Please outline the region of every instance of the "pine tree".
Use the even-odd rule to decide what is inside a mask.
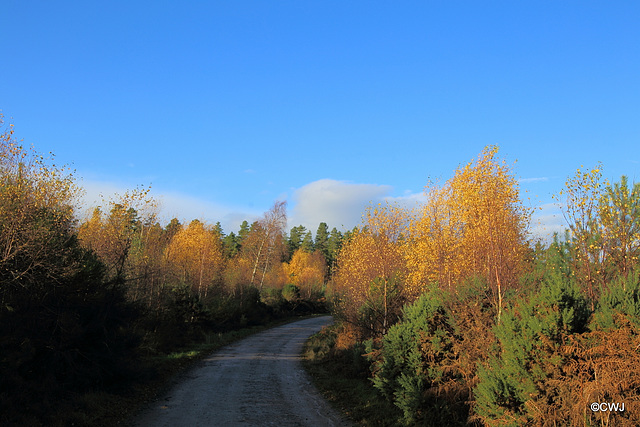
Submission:
[[[244,243],[246,239],[249,234],[251,228],[246,220],[245,220],[241,223],[240,228],[238,234],[238,242],[241,247]]]
[[[214,225],[214,229],[222,239],[223,237],[224,239],[225,235],[223,229],[220,222],[219,221]]]
[[[167,225],[164,230],[166,236],[167,242],[171,240],[175,235],[178,231],[182,229],[182,225],[181,224],[177,218],[173,218]]]
[[[314,244],[312,235],[311,231],[308,231],[304,236],[301,246],[302,249],[307,252],[313,252],[314,250]]]
[[[328,246],[329,236],[328,226],[325,222],[321,222],[318,227],[316,234],[315,243],[315,250],[320,252],[325,258],[325,260],[329,260],[329,250]]]
[[[297,249],[301,246],[304,236],[306,232],[306,228],[300,224],[299,226],[295,226],[291,228],[287,241],[288,251],[288,259],[289,261]]]
[[[342,246],[343,234],[334,227],[331,231],[328,241],[328,253],[327,264],[329,265],[330,273],[332,269],[338,256],[338,254]]]
[[[234,257],[238,253],[240,248],[239,239],[237,235],[233,232],[223,238],[223,244],[225,256],[229,259]]]

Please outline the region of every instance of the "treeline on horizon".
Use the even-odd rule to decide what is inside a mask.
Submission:
[[[65,423],[65,413],[74,411],[84,392],[120,393],[149,370],[145,362],[206,340],[209,336],[286,317],[328,312],[324,289],[344,237],[335,228],[330,231],[324,222],[319,225],[315,238],[302,226],[293,227],[286,235],[286,203],[278,202],[255,223],[243,222],[238,232],[225,235],[219,224],[212,225],[196,219],[182,225],[176,218],[163,226],[157,221],[157,205],[147,189],[135,189],[107,200],[92,209],[86,218],[81,218],[79,199],[82,190],[70,171],[35,151],[24,147],[15,139],[13,125],[0,127],[0,425]]]
[[[459,168],[447,183],[426,187],[427,201],[413,211],[389,204],[370,208],[364,217],[365,226],[343,244],[329,288],[337,325],[315,336],[307,355],[343,378],[364,379],[399,411],[392,423],[404,425],[573,426],[611,425],[626,426],[640,425],[640,283],[638,263],[640,252],[640,183],[631,184],[625,176],[613,184],[602,178],[602,166],[576,172],[555,198],[561,206],[569,228],[547,245],[530,235],[531,210],[523,204],[514,172],[498,155],[498,148],[490,145],[471,162]],[[624,411],[592,411],[590,403],[624,404]],[[362,424],[376,423],[363,418]]]

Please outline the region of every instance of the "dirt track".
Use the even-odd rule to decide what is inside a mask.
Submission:
[[[134,422],[135,426],[343,426],[349,425],[330,406],[315,389],[300,364],[300,353],[305,339],[331,322],[331,317],[325,316],[291,323],[259,333],[215,352],[190,371],[165,395],[151,405]]]

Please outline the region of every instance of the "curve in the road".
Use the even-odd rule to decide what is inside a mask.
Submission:
[[[294,322],[253,335],[217,351],[192,370],[164,396],[154,403],[137,418],[134,425],[143,427],[151,426],[349,426],[322,397],[311,383],[300,362],[300,355],[304,341],[310,336],[332,321],[329,315]]]

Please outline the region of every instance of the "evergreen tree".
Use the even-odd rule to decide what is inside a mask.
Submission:
[[[294,252],[301,246],[304,236],[306,232],[306,228],[300,224],[299,226],[295,226],[291,228],[289,236],[287,243],[289,255],[289,260]]]
[[[320,252],[325,258],[325,260],[329,260],[329,250],[328,246],[329,236],[328,226],[325,222],[321,222],[318,227],[316,234],[315,243],[315,250]]]
[[[240,246],[243,244],[249,234],[250,230],[250,226],[246,220],[244,220],[241,224],[238,235],[238,242]]]
[[[221,226],[220,222],[219,221],[214,225],[214,229],[217,234],[222,238],[226,237]]]
[[[227,258],[233,258],[238,253],[240,248],[239,238],[233,231],[228,235],[223,237],[223,243],[224,253]]]
[[[164,229],[167,240],[168,241],[170,241],[176,233],[180,230],[181,230],[182,226],[178,219],[174,217]]]
[[[342,246],[343,235],[335,227],[331,230],[328,242],[328,254],[327,263],[331,269],[335,263],[339,252]]]
[[[312,235],[311,231],[308,231],[304,236],[301,246],[302,249],[307,252],[313,252],[314,250],[314,244]]]
[[[348,230],[343,234],[342,238],[341,245],[347,242],[353,235],[357,234],[360,230],[356,225],[352,230]]]

